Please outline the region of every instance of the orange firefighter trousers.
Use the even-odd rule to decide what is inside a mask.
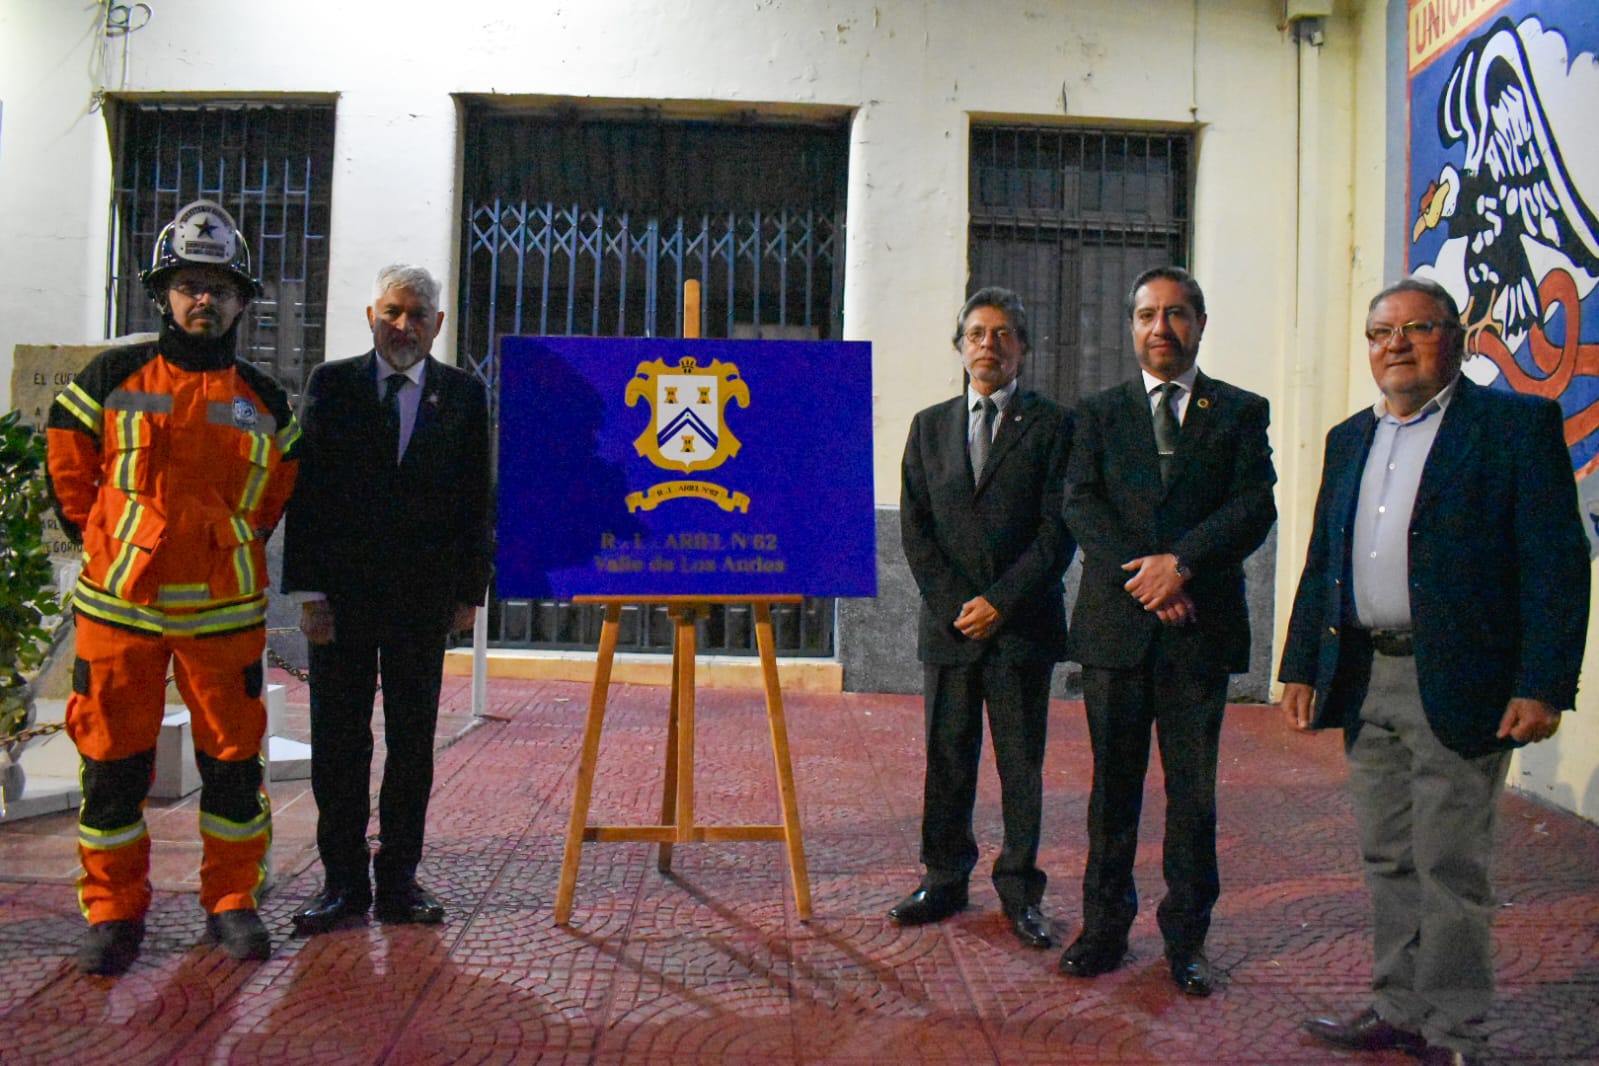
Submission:
[[[79,905],[89,922],[142,919],[150,903],[150,839],[142,813],[155,768],[155,749],[162,725],[168,665],[172,665],[178,689],[190,711],[196,758],[202,782],[199,823],[203,852],[200,874],[200,903],[208,913],[256,907],[271,834],[270,804],[262,785],[261,745],[265,727],[262,666],[265,632],[262,625],[221,635],[171,637],[103,624],[77,612],[77,659],[65,725],[80,754],[83,798],[79,822],[79,849],[83,872],[78,884]]]

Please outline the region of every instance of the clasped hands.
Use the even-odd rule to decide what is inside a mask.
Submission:
[[[1122,570],[1134,572],[1133,577],[1124,584],[1124,588],[1148,611],[1153,612],[1162,623],[1168,625],[1191,625],[1197,618],[1195,603],[1183,588],[1186,579],[1178,572],[1178,561],[1175,555],[1166,553],[1140,557],[1123,564]]]
[[[1001,615],[985,597],[977,596],[963,604],[959,613],[953,624],[957,631],[970,640],[983,640],[991,637],[1000,625]]]

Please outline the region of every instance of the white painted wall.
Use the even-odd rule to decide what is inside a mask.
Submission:
[[[1013,0],[962,3],[691,0],[565,4],[464,0],[448,9],[417,2],[222,4],[209,0],[160,0],[147,27],[107,42],[95,30],[95,12],[53,0],[0,0],[0,97],[6,105],[0,141],[0,246],[7,249],[0,279],[0,361],[16,343],[95,340],[101,329],[109,162],[104,122],[84,112],[95,87],[133,94],[316,94],[338,100],[327,351],[354,354],[368,345],[362,312],[371,273],[393,258],[418,259],[453,277],[456,253],[458,93],[714,103],[730,111],[760,103],[854,108],[845,301],[845,336],[876,345],[877,499],[896,501],[899,452],[911,413],[958,388],[959,365],[948,343],[949,319],[964,294],[967,132],[973,114],[1027,119],[1202,125],[1196,266],[1214,305],[1204,365],[1220,375],[1269,394],[1277,386],[1270,351],[1281,350],[1281,317],[1257,309],[1278,306],[1287,280],[1276,259],[1293,244],[1294,47],[1276,25],[1275,5],[1265,0],[1159,0],[1095,5]]]
[[[103,337],[111,170],[105,124],[93,101],[98,14],[80,4],[33,0],[0,0],[0,402],[0,409],[9,408],[12,353],[17,343],[76,343]]]
[[[0,0],[0,403],[8,400],[13,345],[94,341],[102,333],[110,169],[105,123],[93,109],[95,91],[252,96],[311,94],[337,101],[328,330],[329,355],[355,354],[369,345],[362,311],[374,270],[395,258],[426,262],[447,280],[456,276],[459,130],[457,94],[637,100],[727,113],[761,105],[852,110],[844,335],[873,341],[877,499],[897,502],[899,455],[911,413],[959,388],[959,365],[948,343],[951,316],[964,294],[968,130],[973,117],[1198,127],[1195,269],[1209,296],[1210,321],[1200,362],[1212,373],[1271,397],[1280,481],[1278,619],[1283,624],[1307,534],[1325,430],[1372,393],[1359,333],[1366,296],[1379,286],[1388,216],[1383,202],[1386,16],[1384,0],[1338,0],[1321,46],[1298,45],[1278,24],[1280,0],[878,0],[648,0],[385,2],[155,0],[149,25],[123,38],[103,38],[96,4],[63,0]],[[1517,759],[1517,783],[1599,818],[1599,699],[1587,696],[1557,740]]]

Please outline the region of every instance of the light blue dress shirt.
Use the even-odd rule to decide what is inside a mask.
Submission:
[[[1401,419],[1390,411],[1384,398],[1372,407],[1378,422],[1360,484],[1353,536],[1352,561],[1353,597],[1358,624],[1369,629],[1410,629],[1412,622],[1409,594],[1409,526],[1422,473],[1446,409],[1458,381],[1458,377],[1408,419]]]

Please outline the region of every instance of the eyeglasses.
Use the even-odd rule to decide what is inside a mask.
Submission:
[[[990,329],[978,326],[974,326],[964,332],[963,336],[965,341],[974,346],[980,346],[987,338],[992,337],[996,344],[1004,342],[1015,336],[1015,331],[1008,327],[997,327]]]
[[[1448,326],[1448,322],[1434,321],[1411,321],[1397,326],[1379,325],[1369,327],[1364,334],[1373,347],[1384,348],[1390,345],[1398,335],[1402,334],[1407,342],[1413,343],[1421,340],[1430,341],[1436,339]]]
[[[190,299],[197,299],[207,294],[215,301],[239,298],[239,289],[229,281],[203,281],[187,280],[172,285],[170,289]]]

